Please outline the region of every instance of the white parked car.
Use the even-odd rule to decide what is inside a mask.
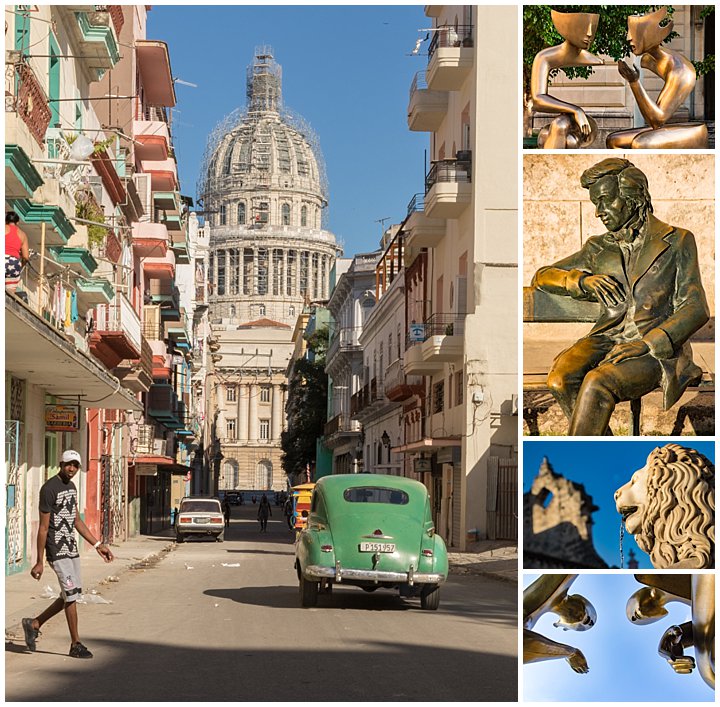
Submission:
[[[186,497],[181,500],[175,523],[176,540],[179,544],[183,542],[188,535],[213,535],[218,542],[223,542],[225,523],[220,501],[216,498],[198,497]]]

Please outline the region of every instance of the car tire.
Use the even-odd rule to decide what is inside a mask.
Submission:
[[[185,539],[183,535],[179,533],[177,534],[176,535],[176,543],[180,544],[184,542]]]
[[[301,606],[304,607],[313,607],[317,605],[318,593],[318,582],[306,580],[301,573],[299,580],[299,587]]]
[[[440,594],[438,585],[427,585],[422,589],[420,597],[421,607],[424,610],[437,610],[440,603]]]

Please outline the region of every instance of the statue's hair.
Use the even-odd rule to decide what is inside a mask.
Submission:
[[[714,568],[714,521],[715,513],[714,490],[715,483],[714,466],[705,456],[695,450],[675,444],[668,444],[655,449],[648,457],[646,480],[648,502],[645,511],[640,532],[634,536],[638,546],[650,555],[654,568],[666,568],[683,561],[694,560],[699,568]]]
[[[629,160],[621,158],[608,158],[597,163],[583,172],[580,181],[583,188],[588,189],[603,177],[610,176],[615,177],[621,194],[627,199],[633,203],[645,214],[653,212],[647,177],[641,170],[633,165]]]

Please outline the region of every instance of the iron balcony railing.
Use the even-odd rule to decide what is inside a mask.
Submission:
[[[416,73],[411,84],[409,92],[411,99],[416,90],[426,90],[428,87],[425,70],[421,70]]]
[[[326,437],[333,434],[340,433],[359,432],[359,422],[351,418],[351,416],[345,413],[342,413],[330,419],[325,425],[324,432]]]
[[[447,26],[437,27],[428,48],[428,60],[430,61],[438,48],[463,47],[473,47],[473,36],[473,25],[457,25]]]
[[[433,162],[425,180],[425,193],[426,195],[436,183],[466,183],[471,182],[471,166],[469,162],[460,162],[455,159],[446,159]]]
[[[424,212],[424,203],[425,193],[416,193],[412,198],[408,204],[407,209],[407,215],[417,212]]]
[[[115,332],[123,332],[135,349],[139,358],[142,350],[141,339],[142,326],[139,316],[128,299],[122,293],[118,293],[112,303],[97,305],[96,310],[96,330],[100,332],[110,331]]]
[[[467,314],[453,313],[433,313],[425,322],[425,340],[432,336],[458,336],[464,334],[465,318]]]

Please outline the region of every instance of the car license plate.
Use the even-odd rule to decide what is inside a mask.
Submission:
[[[205,517],[198,517],[194,519],[194,522],[198,524],[205,524],[209,522],[209,518]]]
[[[391,553],[395,552],[396,546],[394,543],[368,542],[360,542],[360,552],[387,553]]]

